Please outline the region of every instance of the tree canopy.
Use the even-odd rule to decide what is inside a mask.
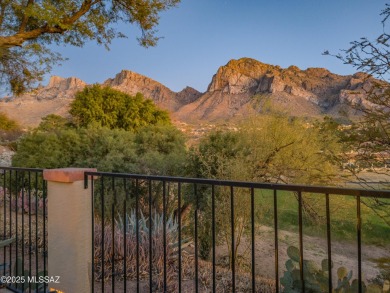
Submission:
[[[62,60],[61,56],[50,49],[51,44],[63,45],[63,44],[81,47],[88,41],[94,41],[107,47],[114,38],[125,37],[125,33],[118,31],[116,23],[135,24],[141,29],[141,35],[138,39],[141,46],[154,46],[159,39],[156,35],[156,27],[159,21],[159,13],[177,5],[181,0],[139,0],[135,1],[121,0],[63,0],[59,1],[47,0],[1,0],[0,5],[0,84],[7,85],[16,95],[26,90],[36,82],[42,79],[43,74],[50,70],[52,65]]]
[[[369,86],[362,89],[365,94],[364,101],[354,103],[350,103],[352,107],[361,113],[361,119],[352,125],[352,128],[344,132],[344,139],[348,152],[353,151],[355,164],[349,166],[350,171],[364,184],[365,179],[360,176],[360,171],[369,169],[374,172],[380,173],[382,178],[387,176],[390,178],[390,173],[386,167],[390,161],[390,86],[389,82],[390,64],[390,34],[386,32],[386,25],[390,15],[390,4],[387,3],[381,13],[383,27],[383,31],[373,40],[363,37],[358,40],[351,42],[350,48],[343,50],[335,56],[343,62],[352,66],[358,70],[366,73],[366,81]],[[383,180],[382,188],[387,187],[390,180]],[[330,54],[326,50],[325,55]],[[348,159],[351,154],[347,154]]]
[[[193,149],[191,164],[194,175],[198,177],[279,183],[330,184],[337,177],[338,169],[333,160],[334,155],[339,149],[337,138],[327,131],[322,131],[316,127],[309,127],[299,120],[289,119],[288,117],[267,116],[254,119],[245,123],[236,131],[217,131],[208,135],[201,140],[198,149]]]
[[[76,94],[74,101],[71,103],[69,112],[73,117],[73,122],[78,126],[85,127],[91,124],[96,124],[113,129],[118,128],[135,131],[141,127],[149,125],[163,124],[167,125],[171,123],[168,112],[158,109],[156,105],[151,100],[143,98],[142,94],[138,93],[135,97],[108,87],[102,87],[99,85],[93,85]]]
[[[19,141],[16,154],[12,157],[12,166],[48,168],[81,167],[93,167],[101,171],[169,175],[183,175],[184,166],[186,155],[186,150],[182,133],[172,126],[147,126],[144,131],[137,133],[126,131],[122,129],[110,129],[102,127],[74,128],[68,128],[62,127],[45,130],[40,127],[24,135]],[[176,147],[168,149],[159,147],[169,145]],[[155,145],[148,144],[153,140]]]
[[[20,126],[16,121],[11,119],[5,114],[0,112],[0,144],[4,144],[12,148],[12,150],[15,146],[15,141],[22,135],[22,131]]]
[[[4,130],[8,131],[11,130],[15,130],[19,128],[19,126],[17,122],[11,119],[5,114],[0,112],[0,130]]]

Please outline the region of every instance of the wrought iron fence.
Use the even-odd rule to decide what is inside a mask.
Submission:
[[[42,178],[43,170],[39,169],[4,167],[0,167],[0,264],[0,274],[3,278],[1,280],[8,289],[14,292],[47,292],[47,283],[37,285],[39,276],[47,276],[47,192],[46,183]]]
[[[363,200],[390,200],[390,191],[382,191],[294,185],[286,185],[184,178],[96,172],[85,172],[85,186],[91,184],[93,209],[92,214],[92,292],[288,292],[331,292],[344,286],[355,287],[357,292],[364,292],[366,286],[363,279],[362,245],[362,204]],[[332,202],[340,197],[345,198],[346,208],[354,211],[354,247],[356,247],[357,279],[352,282],[351,273],[336,272],[332,236],[332,217],[338,213],[343,213],[342,206],[332,209]],[[308,225],[323,229],[325,258],[321,267],[315,274],[311,272],[313,262],[306,257],[307,247],[311,244],[304,232]],[[285,206],[289,205],[296,206],[296,223],[282,230],[281,225],[285,225],[286,211],[277,205],[283,201]],[[256,245],[263,240],[264,230],[272,234],[272,246],[267,246],[272,266]],[[285,252],[286,241],[282,236],[288,228],[295,232],[297,239],[295,248],[292,244]],[[268,273],[266,278],[259,273],[259,266],[263,266]],[[242,251],[240,244],[249,247],[248,252]],[[286,260],[286,268],[282,269],[281,262]],[[313,214],[321,220],[312,221]],[[311,206],[311,202],[316,202],[316,207]]]

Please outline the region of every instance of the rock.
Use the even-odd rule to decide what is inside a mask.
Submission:
[[[47,87],[47,88],[51,89],[55,89],[63,91],[72,90],[78,90],[82,89],[86,86],[85,82],[77,78],[73,77],[68,78],[64,78],[56,76],[52,76]]]
[[[225,65],[220,67],[212,79],[205,94],[191,104],[183,106],[174,114],[181,119],[187,119],[192,115],[193,119],[212,120],[227,119],[236,116],[242,112],[246,112],[250,108],[254,108],[252,97],[266,95],[271,103],[277,108],[284,110],[293,115],[300,115],[316,116],[329,113],[335,116],[337,106],[352,99],[370,107],[370,103],[366,102],[363,93],[357,99],[349,90],[359,89],[368,91],[372,86],[371,78],[363,73],[357,73],[352,76],[343,76],[335,74],[324,68],[309,68],[304,71],[293,65],[285,69],[278,66],[269,65],[250,58],[242,58],[237,60],[231,60]]]
[[[199,98],[202,94],[203,93],[201,93],[195,89],[187,86],[181,91],[177,93],[177,98],[180,102],[184,104],[188,104],[193,102]]]
[[[143,75],[127,70],[123,70],[114,77],[106,80],[103,85],[112,87],[129,94],[134,95],[140,92],[147,98],[151,99],[160,107],[169,111],[174,119],[184,122],[224,120],[234,117],[245,117],[262,111],[265,100],[269,108],[288,113],[295,116],[317,116],[325,114],[338,116],[340,105],[352,105],[357,104],[372,107],[373,105],[366,100],[367,92],[371,90],[377,81],[368,75],[363,73],[346,76],[337,75],[324,68],[309,68],[304,71],[293,65],[285,69],[278,66],[266,64],[250,58],[242,58],[237,60],[231,60],[225,65],[220,67],[212,78],[206,93],[201,93],[192,88],[188,87],[177,93],[158,82]],[[25,125],[34,126],[38,125],[41,118],[49,114],[68,115],[68,108],[77,91],[81,90],[88,84],[75,77],[65,78],[53,76],[46,87],[42,87],[32,92],[19,97],[11,97],[0,101],[0,110],[6,112],[9,116]]]
[[[156,104],[161,105],[165,105],[174,99],[175,95],[170,89],[155,81],[147,77],[137,73],[127,70],[123,70],[114,77],[113,79],[108,79],[103,83],[105,86],[109,86],[116,89],[131,95],[135,95],[138,93],[142,93],[146,99],[147,98],[152,99]]]
[[[185,89],[179,93],[176,93],[172,91],[167,87],[156,81],[143,75],[127,70],[123,70],[112,79],[107,79],[104,83],[104,85],[112,87],[131,95],[135,95],[138,93],[142,93],[145,98],[151,99],[159,106],[164,109],[171,111],[175,111],[181,106],[195,99],[200,96],[200,93],[193,89]]]

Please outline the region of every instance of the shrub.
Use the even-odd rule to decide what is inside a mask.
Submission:
[[[86,127],[91,124],[95,124],[112,129],[117,128],[134,131],[144,126],[149,125],[163,124],[165,125],[170,124],[170,120],[168,112],[160,109],[154,104],[152,100],[146,99],[139,93],[134,97],[114,89],[107,87],[102,87],[99,85],[92,85],[94,86],[84,88],[84,90],[76,94],[75,100],[71,103],[69,113],[73,116],[73,120],[77,126]]]
[[[103,278],[109,280],[113,265],[121,279],[126,274],[127,278],[134,280],[136,278],[137,266],[137,254],[140,262],[138,267],[141,278],[149,275],[149,228],[151,223],[152,229],[152,253],[153,275],[153,290],[161,291],[163,288],[164,253],[163,236],[164,223],[162,215],[154,212],[152,217],[146,217],[140,212],[138,224],[139,224],[139,249],[137,252],[136,214],[133,209],[130,213],[125,215],[125,220],[119,217],[114,223],[114,232],[112,229],[112,223],[108,223],[104,225],[104,239],[103,235],[101,219],[95,220],[95,236],[94,240],[95,246],[95,263],[97,264],[95,272],[95,279],[100,280]],[[177,241],[178,229],[178,223],[170,215],[165,223],[166,233],[167,279],[168,291],[175,292],[177,284],[176,283],[178,263],[177,262],[177,250],[179,249]],[[190,267],[184,256],[182,259],[183,275],[189,271]],[[102,276],[102,269],[100,264],[104,258],[106,275]],[[188,240],[183,239],[181,250],[188,244]],[[126,272],[122,271],[125,260],[127,268]],[[103,252],[101,244],[103,240],[104,246]],[[114,263],[110,262],[114,256]],[[111,241],[114,236],[114,243]],[[125,247],[126,249],[126,260],[125,257]],[[126,234],[123,232],[126,228]]]

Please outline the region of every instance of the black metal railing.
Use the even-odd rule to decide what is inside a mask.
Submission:
[[[93,210],[91,220],[93,224],[92,282],[92,292],[289,292],[285,280],[289,280],[288,270],[299,280],[291,280],[291,285],[297,292],[329,292],[352,279],[349,275],[335,283],[336,269],[333,264],[339,261],[333,258],[332,244],[333,216],[343,213],[339,198],[345,199],[345,208],[354,210],[355,218],[351,220],[355,228],[353,239],[356,248],[357,278],[351,286],[356,286],[356,292],[364,292],[362,252],[362,200],[390,200],[390,191],[382,191],[308,186],[242,182],[96,172],[85,172],[85,186],[91,185]],[[305,254],[309,245],[305,231],[308,226],[323,229],[325,259],[321,273],[326,279],[319,290],[313,288],[313,277],[308,267],[310,263]],[[281,261],[287,259],[285,251],[286,242],[296,234],[296,256],[292,248],[287,253],[291,259],[282,276]],[[259,251],[257,244],[265,239],[266,233],[274,234],[266,250]],[[286,203],[297,208],[295,213],[286,216]],[[265,266],[269,274],[265,278],[259,271],[259,266]],[[247,253],[241,249],[239,245],[248,247]],[[273,259],[267,263],[265,254]],[[331,207],[337,200],[337,210]],[[295,261],[298,268],[291,267]],[[290,229],[293,234],[285,234]],[[312,202],[317,203],[313,209]],[[292,219],[289,225],[288,216]]]
[[[1,239],[0,244],[0,274],[4,283],[13,292],[47,292],[47,283],[37,285],[39,276],[47,276],[47,190],[46,183],[43,179],[43,170],[39,169],[4,167],[0,167],[0,235]]]

